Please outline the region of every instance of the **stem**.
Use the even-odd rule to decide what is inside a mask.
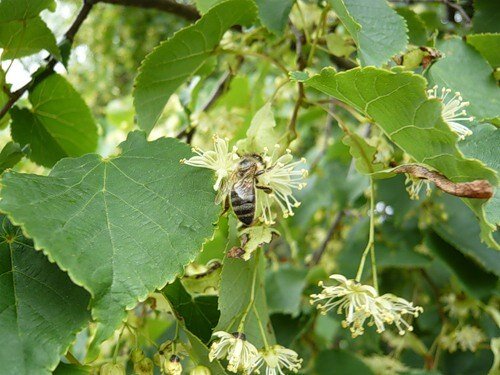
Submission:
[[[260,248],[256,250],[255,257],[255,267],[253,273],[252,280],[252,284],[250,298],[249,302],[243,314],[237,330],[239,333],[244,332],[244,329],[245,321],[254,303],[255,297],[255,288],[257,272],[259,260],[259,257],[261,250]]]
[[[371,255],[372,265],[373,281],[374,287],[378,292],[378,286],[376,265],[375,261],[374,244],[374,199],[374,188],[373,179],[370,179],[370,222],[369,239],[366,247],[363,252],[356,276],[356,281],[360,282],[366,258],[366,257],[370,251]]]
[[[273,64],[278,68],[288,77],[289,70],[280,62],[269,56],[258,52],[241,50],[235,49],[220,49],[217,51],[224,53],[235,54],[241,56],[251,56],[256,57],[267,60]]]
[[[310,44],[311,38],[311,37],[308,32],[306,25],[305,17],[300,6],[299,1],[296,1],[295,3],[297,7],[299,15],[300,18],[304,28],[303,29],[306,40],[307,43]]]
[[[320,22],[316,30],[315,37],[311,46],[311,47],[307,61],[306,65],[308,66],[311,65],[316,49],[318,43],[326,22],[326,18],[329,8],[329,6],[325,6],[321,14]]]
[[[373,178],[370,178],[370,196],[371,194],[370,201],[370,231],[369,236],[371,243],[370,249],[371,263],[373,283],[375,289],[378,293],[377,269],[375,256],[374,235],[374,222],[375,222],[374,218],[375,210],[374,212],[375,190],[374,185]]]
[[[253,309],[257,320],[260,332],[264,342],[265,349],[267,349],[269,346],[265,332],[263,325],[255,305],[253,305]]]
[[[122,336],[126,327],[126,325],[124,325],[121,330],[120,334],[119,334],[117,342],[114,350],[113,357],[113,363],[116,363],[116,358],[117,360],[119,350],[120,342]]]

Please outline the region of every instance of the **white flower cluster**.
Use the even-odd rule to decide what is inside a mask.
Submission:
[[[227,370],[235,373],[239,371],[245,374],[258,373],[265,368],[265,375],[284,375],[283,369],[297,373],[300,368],[302,361],[294,351],[283,347],[279,345],[274,345],[258,351],[255,346],[246,340],[245,334],[240,332],[230,333],[219,331],[213,334],[220,339],[213,342],[209,354],[210,361],[227,358],[228,362]]]
[[[286,150],[284,155],[278,156],[279,145],[276,145],[275,149],[270,156],[267,149],[263,149],[262,158],[266,165],[263,173],[256,177],[259,186],[270,188],[268,192],[258,189],[256,197],[257,207],[257,214],[260,220],[268,225],[274,224],[272,206],[275,202],[281,209],[284,217],[293,216],[293,208],[298,207],[300,204],[293,195],[293,190],[299,190],[306,186],[304,179],[307,175],[307,169],[296,169],[300,163],[305,163],[305,158],[294,162],[290,150]],[[214,150],[204,151],[193,147],[193,151],[198,155],[180,161],[187,165],[215,170],[216,181],[213,187],[218,193],[217,203],[223,202],[231,190],[231,178],[237,167],[240,157],[235,146],[229,151],[228,140],[214,136]]]
[[[484,342],[486,338],[485,334],[478,328],[470,325],[466,325],[461,328],[458,328],[446,335],[441,336],[439,342],[440,346],[444,349],[450,352],[455,352],[459,347],[461,351],[476,351],[480,343]]]
[[[460,93],[456,92],[453,96],[448,97],[452,90],[443,87],[440,91],[436,84],[433,88],[427,91],[428,97],[432,99],[437,98],[443,103],[442,116],[447,125],[458,135],[459,139],[463,140],[467,136],[472,134],[472,131],[467,127],[461,124],[462,121],[472,121],[474,117],[467,117],[467,113],[465,109],[470,103],[463,100]]]
[[[386,324],[393,324],[398,328],[399,334],[403,335],[407,331],[412,331],[413,327],[402,317],[405,315],[411,315],[417,317],[424,309],[392,294],[386,294],[379,296],[377,291],[372,286],[360,284],[359,282],[345,278],[343,275],[335,274],[329,277],[338,282],[338,285],[330,286],[326,286],[320,281],[319,286],[323,287],[322,293],[310,295],[312,304],[324,301],[316,306],[324,315],[331,309],[336,308],[338,314],[345,314],[345,318],[342,323],[345,328],[349,327],[353,337],[356,337],[364,333],[364,324],[366,321],[369,326],[376,325],[378,333],[384,332]]]

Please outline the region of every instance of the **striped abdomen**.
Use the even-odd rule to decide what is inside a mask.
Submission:
[[[251,181],[242,180],[238,183],[233,186],[230,196],[231,200],[231,204],[234,212],[238,218],[243,224],[247,225],[251,225],[254,220],[255,212],[255,190],[253,182],[253,178]]]

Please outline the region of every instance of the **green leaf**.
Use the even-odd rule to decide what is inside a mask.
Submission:
[[[355,355],[347,351],[331,349],[320,352],[315,362],[314,373],[318,375],[329,375],[333,374],[338,375],[350,375],[355,374],[372,375],[373,373],[371,369],[360,359]]]
[[[256,112],[246,133],[246,139],[239,141],[237,145],[244,153],[261,153],[266,146],[271,153],[277,143],[278,145],[279,136],[275,129],[276,124],[270,101]]]
[[[477,179],[488,179],[495,187],[497,183],[496,173],[477,160],[465,158],[457,147],[457,137],[443,120],[441,114],[442,103],[435,99],[428,99],[425,91],[427,83],[422,77],[409,72],[390,71],[368,67],[369,68],[357,68],[337,74],[334,69],[324,68],[321,73],[303,81],[307,85],[317,89],[350,105],[373,119],[384,132],[388,138],[418,162],[431,166],[455,182],[471,181]],[[497,246],[491,235],[494,226],[488,222],[483,210],[484,200],[464,200],[480,219],[482,231],[482,238],[492,246]]]
[[[19,144],[10,141],[5,145],[0,153],[0,173],[3,173],[6,169],[11,168],[17,164],[21,160],[24,155],[24,153]]]
[[[31,18],[37,17],[41,11],[45,9],[54,10],[56,5],[54,0],[31,0],[27,1],[11,0],[0,0],[0,23],[4,23],[9,22],[15,20],[25,20]]]
[[[30,158],[37,163],[49,167],[53,166],[60,159],[67,156],[79,156],[95,150],[97,145],[97,126],[88,107],[80,96],[68,82],[61,75],[53,74],[37,85],[29,94],[29,100],[32,106],[32,110],[15,108],[11,110],[12,119],[11,130],[12,136],[15,141],[24,146],[29,144],[31,148]]]
[[[212,54],[219,43],[224,33],[233,25],[249,25],[255,18],[257,9],[252,0],[228,0],[213,7],[196,23],[177,32],[173,37],[162,43],[150,54],[146,58],[143,62],[136,80],[134,99],[138,123],[140,127],[149,133],[156,123],[172,93],[195,72],[199,69]]]
[[[389,6],[385,0],[329,0],[337,15],[349,32],[355,41],[358,47],[360,61],[362,66],[373,65],[380,66],[386,63],[391,57],[404,51],[408,41],[407,31],[404,19],[399,15]]]
[[[35,251],[32,241],[24,237],[20,228],[13,226],[3,214],[0,218],[2,222],[0,234],[0,348],[1,374],[50,374],[58,364],[61,355],[65,353],[68,347],[75,338],[76,334],[88,322],[90,315],[87,309],[89,297],[85,290],[73,284],[67,275],[51,262],[39,251]]]
[[[300,313],[300,305],[302,297],[302,292],[306,284],[306,280],[307,270],[287,267],[284,267],[266,274],[266,292],[268,304],[268,309],[270,313],[284,313],[292,315],[292,317],[297,317]]]
[[[426,27],[424,22],[420,19],[419,15],[409,8],[399,7],[401,8],[396,8],[396,12],[405,19],[408,30],[409,43],[419,46],[426,45],[428,37]]]
[[[226,375],[226,372],[218,360],[210,361],[208,356],[209,350],[197,337],[186,329],[183,329],[191,345],[187,350],[190,358],[195,364],[207,367],[210,371],[210,375]]]
[[[223,1],[224,0],[195,0],[196,7],[199,11],[200,13],[204,14],[211,8],[217,4]]]
[[[217,309],[217,297],[213,296],[201,296],[194,298],[188,293],[178,278],[174,282],[163,288],[162,292],[169,301],[178,318],[182,319],[187,329],[199,338],[206,344],[211,338],[213,328],[216,326],[219,318],[219,312]]]
[[[428,72],[429,80],[434,84],[451,89],[460,93],[464,100],[469,101],[470,105],[467,109],[467,114],[473,116],[480,121],[490,119],[496,120],[496,124],[500,124],[500,91],[497,86],[492,74],[492,69],[479,52],[465,42],[458,38],[451,38],[437,43],[437,48],[444,53],[445,57],[432,65]]]
[[[469,294],[476,298],[486,300],[492,294],[496,287],[499,278],[490,273],[485,272],[480,266],[462,253],[458,251],[452,246],[435,234],[427,237],[425,243],[434,255],[439,258],[450,271],[456,276],[462,287]]]
[[[263,330],[269,344],[273,344],[275,340],[273,329],[270,323],[266,300],[264,281],[265,281],[265,260],[260,249],[253,254],[251,259],[247,261],[241,259],[225,258],[222,272],[219,295],[219,309],[221,313],[219,322],[214,331],[220,331],[233,332],[237,331],[244,311],[248,308],[251,298],[253,288],[254,294],[253,308],[250,309],[244,325],[244,332],[247,336],[248,340],[260,349],[264,344],[262,337],[261,330]]]
[[[263,25],[270,31],[277,35],[282,35],[285,28],[287,24],[290,12],[294,2],[293,0],[255,0],[259,9],[259,17]]]
[[[471,34],[466,36],[467,43],[471,45],[480,52],[482,56],[486,59],[493,68],[496,68],[500,66],[500,33],[489,33],[485,34]]]
[[[211,237],[219,208],[215,205],[211,171],[193,168],[180,164],[179,159],[191,156],[190,147],[174,139],[163,138],[148,143],[143,132],[132,132],[120,146],[122,154],[105,160],[93,153],[76,159],[62,159],[47,177],[10,172],[4,174],[1,207],[34,241],[36,248],[43,248],[46,254],[68,273],[74,282],[85,287],[92,295],[92,315],[101,324],[99,339],[109,336],[125,315],[124,309],[133,308],[138,300],[144,300],[149,293],[171,281],[182,271],[182,267],[194,259],[199,252],[205,239]]]
[[[349,57],[356,49],[352,42],[351,38],[346,38],[340,35],[331,33],[325,36],[325,38],[328,50],[334,55],[342,57]]]
[[[16,20],[6,23],[0,23],[0,48],[4,49],[1,56],[3,60],[13,59],[31,55],[43,50],[45,50],[60,59],[60,52],[54,36],[43,20],[39,16],[25,20]]]
[[[480,232],[480,228],[476,225],[472,214],[459,199],[444,194],[436,203],[442,204],[447,217],[447,220],[437,220],[433,225],[434,231],[447,242],[475,261],[488,271],[500,276],[500,252],[489,248],[479,240]]]
[[[497,172],[497,175],[500,174],[500,154],[498,151],[498,146],[500,143],[500,130],[492,125],[488,124],[475,124],[473,134],[469,136],[463,141],[459,143],[460,148],[465,156],[478,159]],[[489,222],[500,226],[500,196],[499,189],[496,189],[494,196],[489,200],[485,206],[485,214]]]
[[[484,0],[474,0],[474,7],[473,30],[478,33],[485,32],[500,32],[500,24],[498,21],[500,18],[500,4],[498,1]]]
[[[376,163],[374,162],[376,155],[377,151],[376,147],[369,145],[365,139],[355,133],[351,133],[346,135],[343,139],[343,143],[348,146],[351,154],[355,161],[355,166],[358,171],[359,172],[366,175],[375,173],[380,171],[384,169],[383,164],[378,162]]]
[[[52,375],[84,375],[91,374],[92,368],[91,366],[83,366],[71,364],[66,364],[61,362],[54,371]]]

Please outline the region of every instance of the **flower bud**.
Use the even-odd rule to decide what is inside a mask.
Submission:
[[[175,354],[171,356],[169,360],[164,362],[163,367],[163,371],[168,375],[181,375],[182,373],[182,366],[180,362],[180,358],[176,355]]]
[[[210,370],[207,367],[200,365],[198,366],[196,366],[192,371],[191,369],[190,375],[211,375],[211,374]]]
[[[131,353],[130,358],[133,363],[137,363],[146,357],[145,356],[143,350],[142,350],[138,348],[136,349],[134,349]]]
[[[149,358],[145,357],[138,362],[134,364],[134,372],[138,375],[153,375],[154,371],[154,366],[153,361]]]
[[[125,367],[121,364],[113,363],[107,363],[102,366],[101,366],[99,374],[102,375],[126,375]]]

